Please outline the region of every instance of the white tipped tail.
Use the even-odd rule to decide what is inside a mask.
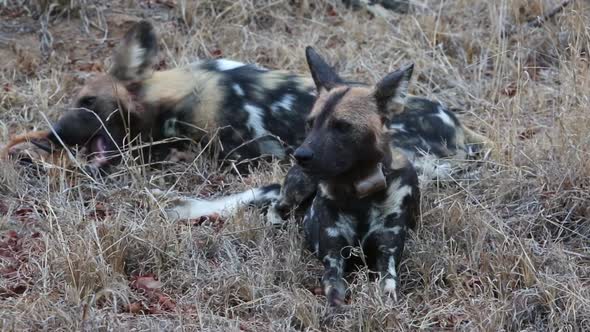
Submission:
[[[170,205],[165,210],[167,217],[172,220],[187,219],[194,219],[206,216],[217,214],[223,217],[228,217],[234,215],[239,209],[249,205],[259,205],[268,204],[278,199],[280,192],[280,185],[270,185],[265,187],[255,188],[239,193],[211,200],[199,199],[184,197],[175,199],[169,202]]]

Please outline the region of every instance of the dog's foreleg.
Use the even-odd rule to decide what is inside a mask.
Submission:
[[[346,259],[351,255],[351,247],[355,237],[352,226],[353,219],[340,216],[333,210],[327,207],[324,203],[324,199],[320,196],[316,196],[306,214],[303,222],[306,240],[310,249],[322,262],[324,266],[324,272],[322,278],[322,287],[328,302],[331,306],[337,306],[344,303],[346,291],[346,286],[343,276],[345,269]]]
[[[346,291],[346,285],[343,277],[346,262],[346,258],[350,257],[355,234],[353,223],[353,219],[343,216],[339,216],[333,221],[324,222],[328,220],[322,220],[323,226],[319,229],[320,233],[318,239],[318,255],[321,259],[325,268],[322,280],[325,295],[330,305],[337,306],[344,302]],[[319,213],[318,217],[323,217]]]
[[[332,306],[338,306],[344,303],[346,290],[346,285],[343,278],[344,264],[345,264],[344,259],[339,249],[334,248],[327,254],[323,256],[322,260],[325,270],[322,279],[323,290],[328,302]]]
[[[368,247],[369,245],[373,248],[375,257],[375,268],[381,277],[381,285],[384,291],[397,300],[397,293],[399,282],[399,278],[397,272],[397,268],[402,257],[407,229],[406,224],[402,218],[394,217],[387,218],[382,228],[380,227],[369,234],[363,241]],[[370,253],[371,249],[364,248],[366,253]]]
[[[273,205],[272,210],[276,212],[280,219],[286,219],[291,211],[300,206],[306,201],[308,200],[316,193],[318,184],[317,180],[306,174],[299,165],[293,165],[286,175],[281,188],[280,198],[277,200],[276,204]]]

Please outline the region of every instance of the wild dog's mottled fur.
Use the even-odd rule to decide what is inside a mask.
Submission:
[[[330,304],[337,305],[343,302],[345,294],[344,272],[351,266],[352,248],[359,245],[370,268],[379,273],[384,290],[395,296],[398,283],[397,268],[402,256],[407,230],[415,226],[419,207],[419,189],[417,173],[401,149],[395,147],[395,139],[402,139],[415,122],[435,119],[446,120],[446,113],[420,112],[411,114],[405,118],[407,122],[395,122],[403,113],[413,66],[406,67],[388,75],[374,87],[346,84],[323,60],[313,49],[307,48],[307,58],[319,95],[308,118],[308,134],[302,144],[293,152],[298,164],[288,173],[277,209],[281,212],[314,196],[304,218],[304,232],[309,247],[323,262],[325,269],[322,279],[323,288]],[[195,217],[197,212],[214,213],[225,205],[234,210],[237,205],[247,203],[243,193],[214,201],[182,200],[168,212],[176,217]],[[277,188],[264,187],[247,195],[256,203],[275,197]],[[457,136],[452,136],[452,147],[459,148]],[[436,134],[418,131],[425,139]],[[435,141],[442,150],[444,136]],[[416,125],[416,131],[425,128]],[[391,126],[397,127],[398,131],[392,130]]]
[[[384,290],[395,296],[398,282],[397,269],[403,252],[406,232],[415,225],[419,207],[419,189],[417,173],[403,153],[392,147],[388,125],[393,118],[402,113],[413,66],[405,67],[386,76],[374,87],[350,86],[344,83],[311,47],[306,52],[309,66],[320,94],[309,116],[311,129],[304,142],[293,154],[306,174],[319,180],[319,190],[304,218],[304,227],[306,239],[310,248],[324,264],[325,269],[322,280],[325,295],[332,306],[343,303],[345,293],[344,272],[349,268],[353,247],[360,246],[369,267],[380,274]]]
[[[73,107],[53,125],[54,133],[50,132],[47,136],[54,146],[86,146],[94,164],[101,166],[109,164],[130,141],[140,138],[144,143],[170,138],[183,138],[196,142],[219,135],[222,156],[240,160],[258,157],[262,155],[285,156],[287,146],[296,146],[304,138],[304,120],[315,99],[315,89],[310,78],[281,71],[271,71],[252,65],[247,65],[229,60],[205,60],[184,67],[155,72],[152,67],[156,61],[157,41],[154,29],[150,23],[142,21],[130,29],[113,55],[114,64],[109,73],[99,75],[87,81],[74,99]],[[171,145],[158,145],[161,149],[150,147],[152,154],[166,155]],[[19,143],[15,140],[9,146]]]

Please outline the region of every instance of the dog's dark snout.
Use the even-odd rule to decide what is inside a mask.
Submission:
[[[304,147],[300,147],[295,150],[294,155],[295,158],[300,165],[304,165],[312,160],[314,155],[313,151],[311,149]]]

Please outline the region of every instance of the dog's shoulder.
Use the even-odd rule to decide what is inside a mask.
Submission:
[[[374,202],[373,207],[374,215],[386,218],[403,218],[407,220],[407,226],[413,228],[415,224],[415,218],[417,218],[420,201],[420,193],[418,177],[416,170],[413,165],[404,154],[401,150],[394,148],[392,152],[392,159],[391,164],[385,173],[387,184],[387,188],[382,196]]]

